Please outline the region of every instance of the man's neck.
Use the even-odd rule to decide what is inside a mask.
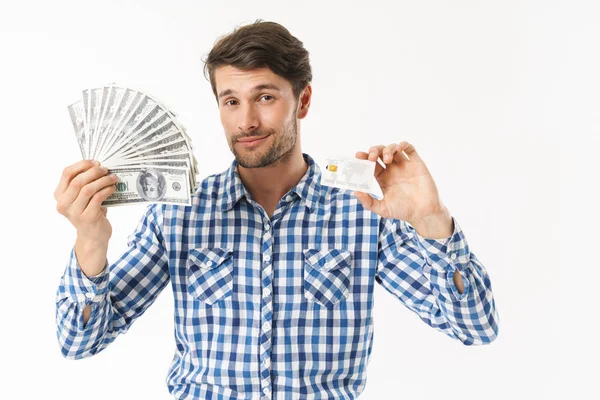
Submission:
[[[307,171],[308,166],[299,148],[294,148],[292,151],[273,164],[266,167],[258,168],[245,168],[238,165],[237,169],[244,185],[254,200],[260,204],[271,217],[280,199],[299,182]]]

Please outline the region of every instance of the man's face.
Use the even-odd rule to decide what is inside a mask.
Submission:
[[[222,66],[215,70],[215,80],[221,121],[225,131],[229,146],[236,159],[241,166],[247,168],[260,168],[271,164],[291,152],[297,142],[297,102],[290,83],[267,68],[262,68],[249,71],[240,70],[230,66]]]
[[[148,198],[157,198],[159,195],[158,186],[158,182],[154,179],[151,177],[145,177],[143,180],[143,188],[144,192]]]

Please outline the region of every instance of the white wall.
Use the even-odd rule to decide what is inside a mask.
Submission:
[[[580,219],[574,213],[583,210],[587,223],[594,212],[594,197],[573,195],[595,182],[581,176],[595,148],[577,143],[575,134],[594,135],[598,145],[599,109],[598,6],[593,3],[544,1],[369,1],[358,7],[348,2],[150,1],[105,2],[61,1],[2,2],[0,8],[0,108],[2,115],[1,169],[5,184],[0,195],[2,236],[2,346],[0,364],[7,373],[0,388],[0,398],[123,399],[169,399],[165,379],[174,348],[172,308],[173,296],[168,287],[145,315],[101,354],[82,361],[63,360],[55,338],[54,295],[75,236],[73,228],[55,210],[53,193],[62,169],[80,158],[66,108],[84,88],[111,82],[142,88],[176,111],[194,140],[202,177],[225,169],[231,160],[209,83],[203,77],[201,60],[218,37],[259,17],[284,24],[310,51],[314,75],[312,109],[302,124],[303,150],[320,159],[335,145],[336,153],[351,155],[372,145],[408,140],[415,145],[435,178],[443,200],[460,223],[472,250],[489,270],[500,316],[500,337],[489,347],[466,347],[429,328],[381,287],[376,287],[375,340],[366,389],[360,399],[478,399],[547,398],[569,380],[579,383],[570,387],[571,396],[589,390],[592,369],[559,373],[559,310],[570,315],[566,356],[575,365],[579,354],[598,351],[591,321],[578,328],[577,321],[595,319],[583,309],[598,277],[584,269],[599,264],[584,241],[592,238],[592,224],[571,230],[559,225],[559,195],[568,224]],[[114,229],[109,256],[112,261],[125,249],[126,237],[136,225],[143,206],[112,208],[109,213]],[[559,276],[559,255],[573,272]]]

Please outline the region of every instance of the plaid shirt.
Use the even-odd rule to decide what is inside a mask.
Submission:
[[[178,399],[356,399],[363,390],[372,347],[374,282],[379,283],[430,326],[467,345],[491,343],[498,334],[498,319],[488,273],[469,248],[455,219],[453,236],[442,240],[424,239],[407,222],[383,218],[363,208],[352,193],[320,185],[320,171],[313,159],[304,153],[309,168],[298,184],[281,199],[271,217],[254,201],[239,177],[236,160],[226,172],[209,176],[201,184],[190,206],[150,205],[129,241],[129,250],[97,276],[88,278],[81,272],[73,251],[57,291],[56,314],[58,340],[65,357],[77,359],[99,353],[149,308],[163,288],[170,283],[174,296],[176,352],[167,378],[168,390]],[[463,294],[458,292],[451,278],[457,269],[465,282]],[[82,310],[91,303],[90,320],[84,326]]]

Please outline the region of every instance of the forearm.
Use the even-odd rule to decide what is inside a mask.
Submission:
[[[111,323],[113,312],[109,299],[108,286],[108,272],[103,270],[97,277],[87,277],[79,266],[73,248],[69,263],[60,283],[57,294],[56,305],[57,336],[64,356],[68,358],[82,358],[97,352],[102,348],[103,343],[111,340],[106,333]]]
[[[454,223],[451,215],[447,208],[443,206],[443,209],[438,213],[422,219],[411,224],[422,238],[439,240],[448,238],[454,233]],[[464,283],[458,270],[454,270],[453,281],[456,288],[461,295],[464,291]]]
[[[424,273],[431,285],[431,292],[435,299],[437,304],[432,304],[432,311],[435,315],[435,309],[439,309],[439,313],[447,322],[449,328],[453,331],[453,335],[466,345],[491,343],[496,338],[498,330],[497,312],[489,278],[486,271],[473,254],[472,259],[468,266],[462,267],[462,273],[465,277],[463,292],[454,280],[455,289],[448,284],[448,276],[451,272],[447,270],[441,271],[436,267],[432,267],[428,265],[424,267]],[[456,277],[461,273],[457,268],[452,274]]]
[[[456,336],[465,344],[481,344],[488,343],[494,340],[497,334],[497,315],[490,280],[486,270],[470,250],[462,231],[454,219],[451,224],[453,228],[451,235],[444,239],[428,239],[416,236],[416,242],[424,257],[423,273],[430,285],[431,291],[437,301],[437,306]]]
[[[79,266],[84,274],[88,277],[96,276],[102,272],[106,264],[108,245],[108,241],[93,242],[78,235],[75,244],[75,251]],[[87,324],[91,314],[91,306],[87,305],[83,310],[84,326]]]
[[[78,264],[82,271],[87,277],[91,277],[99,275],[103,270],[106,264],[108,247],[108,240],[93,241],[85,238],[78,234],[74,248]]]
[[[423,218],[417,221],[408,221],[415,229],[420,236],[426,239],[445,239],[450,237],[454,230],[454,223],[451,214],[447,208],[443,207],[441,211],[432,215]]]
[[[381,247],[379,251],[376,279],[389,291],[394,294],[409,308],[417,313],[427,324],[468,345],[489,343],[495,339],[497,332],[497,316],[489,278],[485,269],[470,251],[463,233],[455,219],[451,219],[453,231],[443,239],[423,238],[409,222],[396,219],[383,219],[379,242]],[[418,223],[420,231],[427,234]]]
[[[57,303],[57,313],[56,317],[57,325],[57,337],[63,356],[70,359],[79,359],[88,357],[98,353],[108,346],[115,339],[119,332],[115,327],[115,320],[118,316],[114,312],[112,304],[106,298],[101,301],[95,300],[86,305],[86,302],[80,303],[73,302],[68,299],[63,299]],[[82,306],[89,310],[89,314],[86,323],[83,322],[83,316],[86,312],[81,310]]]

